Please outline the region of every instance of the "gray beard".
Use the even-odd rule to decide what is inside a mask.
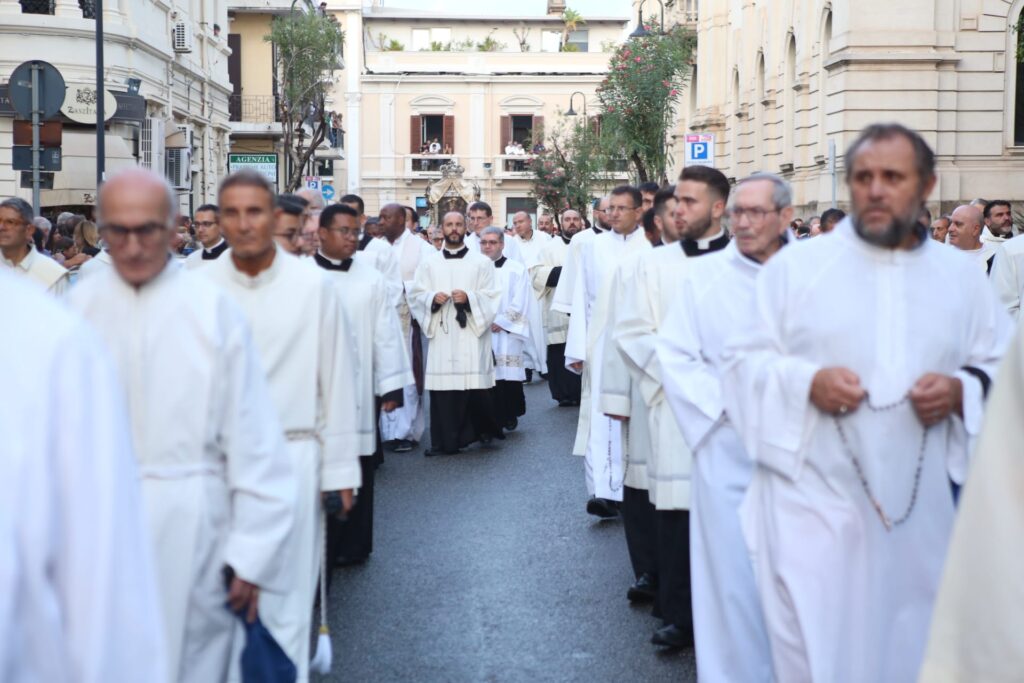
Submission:
[[[894,248],[903,242],[905,238],[914,233],[916,228],[920,225],[915,216],[910,218],[895,218],[882,234],[873,234],[866,231],[858,216],[853,216],[854,227],[858,235],[865,241],[876,246],[887,248]]]

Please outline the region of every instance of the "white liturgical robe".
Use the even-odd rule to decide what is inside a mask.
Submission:
[[[970,438],[979,433],[984,393],[976,372],[990,376],[1006,345],[1010,322],[977,263],[928,239],[910,251],[877,248],[860,239],[847,218],[832,232],[774,256],[759,275],[748,327],[727,345],[723,369],[726,408],[757,467],[740,515],[761,593],[777,681],[913,681],[920,664],[954,512],[949,480],[963,482]],[[959,377],[963,386],[963,418],[956,415],[925,431],[906,396],[915,383],[928,372]],[[811,383],[818,369],[841,366],[854,372],[869,395],[858,409],[841,418],[821,413],[809,400]],[[905,520],[887,529],[882,514],[889,520]]]
[[[68,271],[53,259],[39,253],[34,247],[30,247],[26,256],[17,265],[0,254],[0,264],[19,274],[27,277],[52,294],[59,296],[64,294],[68,286]]]
[[[7,683],[73,682],[78,683],[166,682],[166,663],[159,596],[144,517],[124,400],[108,356],[92,329],[44,294],[40,288],[0,268],[0,290],[4,303],[4,324],[0,326],[0,353],[11,360],[31,355],[31,362],[10,362],[0,386],[0,562],[0,679]],[[42,428],[40,416],[55,416],[60,422]]]
[[[562,272],[552,300],[552,309],[570,315],[573,305],[574,291],[577,280],[576,273],[578,266],[581,251],[585,245],[597,236],[608,231],[591,228],[578,232],[572,237],[562,265]]]
[[[610,230],[602,233],[584,245],[580,254],[565,354],[565,367],[569,370],[574,362],[583,362],[583,386],[577,435],[572,453],[585,456],[588,490],[599,498],[622,500],[622,481],[621,424],[601,413],[599,397],[604,340],[611,300],[618,295],[611,287],[615,271],[631,254],[652,248],[643,231],[638,227],[626,236]]]
[[[291,580],[282,550],[292,527],[292,503],[295,485],[276,412],[243,314],[229,298],[203,278],[168,264],[160,275],[139,289],[127,284],[111,268],[71,289],[69,303],[95,325],[116,363],[128,403],[134,448],[141,475],[143,498],[158,572],[171,681],[223,680],[227,672],[237,618],[224,606],[227,597],[222,570],[229,565],[240,578],[270,592],[284,591]]]
[[[527,265],[522,252],[517,241],[513,237],[505,234],[505,244],[504,255],[508,258],[518,261],[524,265]],[[468,232],[465,238],[465,244],[472,252],[481,253],[478,233],[472,232]],[[498,227],[496,226],[487,226],[490,227]],[[481,228],[481,231],[486,228]]]
[[[526,367],[536,370],[544,375],[548,373],[543,308],[538,297],[531,292],[528,301],[527,316],[530,329],[530,338],[524,346]],[[538,230],[533,230],[531,240],[523,240],[518,234],[513,238],[505,237],[506,245],[514,241],[522,257],[521,263],[526,267],[527,271],[537,263],[540,252],[547,243],[551,241],[551,236]]]
[[[960,498],[960,505],[932,621],[926,657],[919,679],[921,683],[1008,683],[1019,680],[1024,667],[1021,605],[1024,601],[1024,501],[1020,493],[1024,485],[1024,460],[1020,457],[1024,435],[1024,334],[1020,330],[995,379],[968,480]]]
[[[527,271],[521,263],[503,257],[495,263],[495,284],[501,293],[501,297],[494,323],[503,329],[497,332],[492,332],[491,339],[495,362],[495,380],[525,381],[524,348],[530,341],[530,332],[527,312],[532,294]]]
[[[463,246],[457,253],[462,257],[454,258],[447,248],[424,260],[417,272],[409,297],[412,313],[430,342],[425,377],[425,386],[427,390],[454,391],[488,389],[494,386],[495,380],[490,328],[497,314],[501,296],[496,280],[493,261]],[[433,305],[434,296],[441,291],[449,295],[456,289],[466,291],[469,309],[464,315],[465,327],[460,326],[457,318],[459,311],[451,298],[439,307]]]
[[[727,340],[746,324],[745,316],[752,306],[756,278],[762,266],[741,254],[734,241],[721,252],[690,260],[679,283],[669,293],[673,300],[659,329],[656,364],[664,378],[664,395],[693,454],[690,553],[694,627],[699,680],[707,683],[740,681],[769,683],[774,680],[767,633],[753,572],[740,525],[739,509],[753,475],[754,466],[723,407],[720,361]]]
[[[103,248],[98,254],[81,265],[77,272],[79,276],[78,281],[80,282],[92,276],[103,272],[111,268],[113,263],[108,251]]]
[[[318,262],[322,259],[335,267],[323,270],[336,287],[342,316],[344,333],[350,338],[349,347],[355,350],[356,383],[353,388],[346,388],[332,392],[332,411],[351,412],[358,415],[357,431],[341,438],[356,440],[359,456],[371,456],[376,450],[376,397],[401,389],[414,382],[403,340],[397,312],[390,304],[384,278],[377,270],[364,261],[352,259],[347,270],[341,270],[342,264],[317,253]]]
[[[564,344],[567,336],[569,315],[553,309],[552,304],[556,288],[547,284],[552,272],[556,268],[562,268],[568,251],[569,246],[559,235],[548,241],[538,254],[537,261],[530,267],[533,289],[541,304],[546,340],[546,345]],[[564,270],[560,270],[559,279],[564,274]]]
[[[994,258],[999,243],[989,242],[983,242],[979,248],[971,250],[959,250],[964,254],[971,258],[978,268],[984,273],[988,275],[994,265]]]
[[[423,402],[415,381],[416,373],[422,373],[427,347],[426,340],[421,331],[414,330],[408,300],[416,271],[422,261],[438,253],[435,248],[406,229],[391,245],[392,252],[398,264],[403,290],[398,309],[405,349],[415,376],[403,389],[403,405],[389,413],[381,413],[380,420],[381,437],[383,441],[402,440],[417,441],[421,439],[425,426]],[[418,358],[413,350],[418,345],[421,351]],[[418,340],[413,339],[414,333],[420,336]]]
[[[997,247],[990,278],[1001,300],[1011,316],[1016,320],[1020,319],[1021,300],[1024,289],[1024,235],[1006,241]]]
[[[203,267],[209,264],[224,255],[228,248],[226,241],[222,238],[218,243],[208,249],[201,246],[187,256],[184,260],[184,268],[191,270]]]
[[[270,594],[261,596],[261,614],[269,630],[298,668],[298,683],[306,683],[308,672],[311,617],[322,542],[320,492],[357,488],[361,482],[357,441],[346,436],[358,431],[357,414],[334,411],[333,391],[350,391],[355,384],[354,352],[341,328],[335,288],[321,269],[308,259],[301,260],[278,249],[271,266],[253,278],[236,269],[230,250],[210,266],[197,271],[221,286],[241,307],[249,323],[285,436],[297,483],[295,495],[295,524],[287,556],[296,574],[289,591],[282,595]]]
[[[364,249],[357,252],[353,258],[360,259],[367,259],[384,277],[387,287],[390,300],[397,310],[400,306],[402,301],[403,285],[399,262],[389,243],[384,238],[375,238],[369,240]]]

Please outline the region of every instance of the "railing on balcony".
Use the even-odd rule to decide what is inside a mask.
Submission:
[[[18,0],[23,14],[31,14],[54,15],[56,2],[53,0]],[[95,0],[78,0],[78,5],[82,13],[82,17],[86,19],[95,19],[96,13]]]
[[[450,154],[412,154],[406,156],[406,174],[415,176],[419,175],[428,176],[440,176],[442,165],[453,161],[457,162],[458,158]]]
[[[532,174],[531,167],[531,162],[537,156],[532,154],[522,154],[518,155],[500,155],[496,158],[497,162],[498,175],[506,177],[527,177]]]
[[[257,95],[253,96],[237,95],[230,95],[229,100],[229,121],[234,122],[257,123],[267,123],[280,122],[280,114],[277,104],[277,97],[270,95]]]

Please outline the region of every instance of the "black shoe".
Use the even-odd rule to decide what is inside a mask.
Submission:
[[[647,603],[654,602],[657,596],[658,586],[657,579],[648,573],[643,573],[627,591],[627,598],[630,602],[637,603]]]
[[[518,419],[512,416],[505,426],[505,429],[509,431],[513,431],[517,428],[518,424]]]
[[[397,453],[402,453],[409,452],[413,450],[413,444],[411,441],[402,439],[396,442],[392,450]]]
[[[619,515],[618,502],[601,498],[591,497],[588,501],[586,507],[587,513],[603,519],[615,518]]]
[[[693,647],[694,643],[694,638],[692,629],[684,629],[674,624],[669,624],[658,629],[653,635],[651,639],[651,643],[656,645],[673,649],[681,649]]]
[[[430,457],[448,455],[455,455],[459,453],[459,450],[449,452],[433,449],[428,449],[424,451],[424,457]]]
[[[561,407],[572,407],[574,403],[570,400],[564,399],[558,401],[558,406]]]
[[[349,567],[364,564],[368,559],[368,555],[356,557],[338,556],[335,563],[335,567]]]

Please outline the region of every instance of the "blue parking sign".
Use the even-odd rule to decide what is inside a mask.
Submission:
[[[708,157],[708,145],[705,143],[692,143],[692,147],[691,158],[695,160],[706,160]]]

